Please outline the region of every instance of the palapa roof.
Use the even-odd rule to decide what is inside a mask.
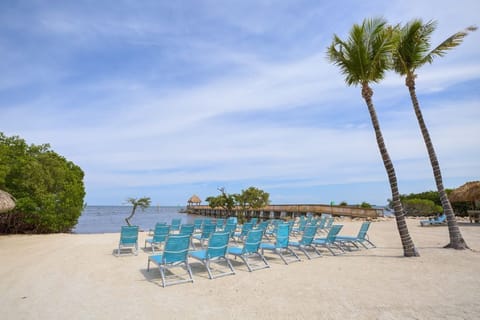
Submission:
[[[15,208],[15,204],[16,205],[14,197],[10,194],[9,193],[2,190],[0,190],[0,213],[8,212],[9,211]]]
[[[448,199],[452,202],[473,202],[477,200],[480,200],[480,181],[471,181],[473,182],[468,182],[458,188],[453,190],[450,194]]]
[[[200,203],[202,202],[200,198],[196,195],[193,195],[188,201],[188,203]]]

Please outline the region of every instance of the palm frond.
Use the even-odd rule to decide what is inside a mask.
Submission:
[[[460,32],[455,33],[432,50],[431,49],[431,37],[437,26],[437,22],[432,20],[425,23],[420,19],[414,19],[401,28],[396,28],[395,44],[396,44],[393,56],[393,67],[395,71],[402,75],[411,74],[417,69],[427,63],[432,63],[435,57],[443,57],[448,51],[462,43],[463,40],[468,33],[476,30],[477,26],[471,26]]]
[[[401,28],[396,28],[397,35],[395,38],[396,45],[393,56],[393,66],[394,70],[402,75],[404,75],[425,63],[423,61],[430,49],[430,39],[431,35],[435,29],[437,23],[434,21],[430,21],[424,24],[421,19],[414,19]]]
[[[345,41],[334,35],[332,43],[328,48],[327,53],[329,61],[338,66],[345,77],[345,82],[349,85],[358,85],[367,82],[378,82],[383,78],[389,64],[391,48],[391,35],[386,29],[386,20],[382,18],[376,18],[372,19],[365,19],[361,25],[355,24],[351,29],[348,37]]]
[[[462,43],[464,39],[469,33],[477,30],[477,26],[470,26],[461,31],[456,33],[451,36],[445,40],[435,48],[426,55],[424,59],[424,63],[432,63],[435,57],[442,57],[450,50],[456,47]]]

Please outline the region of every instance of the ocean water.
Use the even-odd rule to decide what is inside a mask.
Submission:
[[[121,226],[126,225],[125,219],[131,214],[132,207],[126,206],[87,206],[84,210],[72,232],[81,234],[94,233],[105,233],[120,232]],[[137,209],[134,216],[129,222],[133,225],[138,225],[141,230],[146,230],[153,229],[157,222],[167,222],[169,225],[173,218],[180,218],[183,223],[193,223],[193,220],[199,216],[193,215],[189,215],[185,213],[179,213],[179,210],[184,208],[175,206],[176,207],[150,207],[144,210]]]

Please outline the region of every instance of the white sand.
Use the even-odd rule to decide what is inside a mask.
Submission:
[[[249,273],[244,265],[235,261],[236,275],[210,280],[204,268],[196,262],[192,263],[195,282],[162,288],[159,269],[146,270],[149,251],[140,250],[139,255],[116,257],[112,254],[118,243],[119,234],[77,235],[65,234],[0,236],[0,319],[253,319],[478,319],[480,314],[480,225],[461,224],[461,232],[472,250],[459,251],[440,248],[448,242],[448,227],[419,228],[417,220],[409,220],[409,230],[422,257],[416,258],[404,258],[395,222],[389,220],[373,222],[368,234],[378,248],[349,253],[335,257],[326,253],[322,258],[310,260],[301,255],[302,261],[285,266],[276,255],[266,254],[272,268]],[[356,234],[361,222],[345,220],[343,234]],[[142,247],[146,235],[142,233],[139,240]]]

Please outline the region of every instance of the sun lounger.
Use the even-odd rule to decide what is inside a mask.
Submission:
[[[208,246],[206,250],[201,250],[191,251],[188,256],[198,260],[204,264],[207,270],[210,279],[213,279],[222,276],[235,274],[234,269],[229,260],[227,254],[228,245],[230,237],[230,233],[226,232],[213,232],[208,241]],[[221,260],[225,261],[229,271],[223,272],[217,272],[215,275],[211,267],[212,262],[218,265]]]
[[[300,241],[292,241],[288,244],[292,247],[297,248],[304,253],[307,257],[309,259],[320,257],[322,256],[320,252],[312,245],[312,242],[317,231],[318,226],[314,225],[307,225],[304,229],[302,237]],[[308,253],[307,248],[309,248],[317,255],[313,256],[312,256]]]
[[[190,243],[190,237],[187,235],[170,235],[166,241],[164,250],[162,254],[149,256],[148,260],[147,271],[149,271],[151,262],[157,265],[161,274],[162,282],[163,287],[174,284],[189,282],[193,282],[192,272],[188,260],[188,251]],[[183,278],[176,274],[173,274],[167,277],[165,270],[170,270],[175,267],[184,267],[187,272],[187,278]],[[171,281],[166,281],[170,278],[174,279]]]
[[[192,236],[192,247],[195,247],[193,241],[194,239],[199,241],[200,242],[200,246],[203,248],[205,243],[209,238],[212,233],[215,232],[216,226],[215,224],[204,224],[202,228],[202,230],[200,234]]]
[[[288,263],[284,255],[285,252],[290,253],[293,258],[290,262],[295,261],[300,261],[300,259],[296,253],[289,247],[289,235],[290,225],[286,223],[282,223],[277,226],[275,237],[275,242],[263,242],[259,245],[263,256],[264,251],[268,250],[279,255],[282,260],[285,264],[289,264]]]
[[[349,248],[347,244],[351,244],[357,248],[359,248],[358,247],[357,243],[361,244],[364,248],[369,249],[369,248],[365,243],[369,244],[371,248],[375,248],[376,246],[370,241],[367,233],[371,223],[370,221],[366,221],[362,223],[361,227],[357,236],[337,236],[335,240],[337,242],[339,242]]]
[[[420,223],[421,226],[430,226],[441,225],[446,224],[446,215],[444,214],[441,215],[435,218],[432,218],[428,220],[421,220]]]
[[[166,239],[169,234],[170,230],[170,226],[169,226],[165,224],[157,224],[155,228],[153,237],[151,238],[147,238],[145,241],[145,248],[147,247],[147,243],[150,244],[153,253],[155,252],[155,248],[159,248],[166,240]]]
[[[132,253],[136,255],[138,254],[138,237],[139,227],[137,226],[122,226],[121,228],[121,232],[120,239],[117,251],[117,256],[121,255],[121,250],[125,248],[131,249]]]
[[[244,242],[243,247],[232,247],[228,248],[228,253],[236,257],[240,257],[246,265],[250,272],[261,269],[270,267],[264,256],[260,252],[260,245],[262,238],[264,232],[260,229],[255,229],[249,231]],[[259,265],[251,265],[249,258],[254,256],[259,257],[262,263]]]
[[[343,225],[332,225],[326,237],[324,238],[315,238],[312,242],[312,244],[316,246],[320,246],[324,247],[329,250],[332,255],[337,255],[333,249],[335,248],[339,249],[343,254],[344,252],[343,248],[339,245],[339,244],[334,241],[336,241],[336,237],[340,231],[342,229]]]

